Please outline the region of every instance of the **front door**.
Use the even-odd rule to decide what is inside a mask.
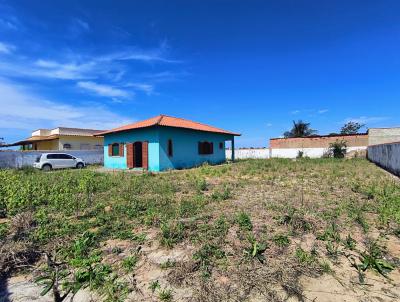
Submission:
[[[134,154],[135,154],[133,163],[135,168],[142,167],[143,167],[143,161],[142,146],[142,142],[135,142],[133,147],[134,149]]]
[[[148,169],[148,142],[146,141],[138,141],[133,143],[127,144],[127,167],[130,168],[141,168]]]

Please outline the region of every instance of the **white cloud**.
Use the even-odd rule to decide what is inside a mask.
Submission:
[[[0,128],[5,129],[17,129],[32,130],[36,128],[64,126],[99,129],[109,129],[124,124],[132,122],[132,120],[109,111],[104,107],[97,105],[72,105],[51,101],[33,93],[24,87],[7,82],[0,79],[0,105],[1,109],[0,114]]]
[[[82,29],[86,31],[89,31],[90,29],[89,24],[86,22],[78,18],[74,18],[73,22]]]
[[[66,64],[53,61],[43,60],[38,60],[32,64],[31,62],[23,61],[2,60],[0,63],[0,74],[6,77],[11,75],[15,77],[36,78],[61,79],[62,80],[73,80],[92,79],[96,78],[98,73],[102,71],[100,68],[91,62],[81,64],[73,63],[66,63]]]
[[[137,90],[142,91],[149,95],[153,93],[154,91],[154,86],[150,84],[144,83],[129,83],[124,86],[129,87],[131,87]]]
[[[323,114],[329,111],[328,109],[320,109],[322,110],[318,110],[318,114]]]
[[[113,87],[109,85],[100,84],[90,81],[82,81],[77,83],[77,86],[101,96],[118,98],[119,97],[124,98],[128,98],[134,95],[132,94],[134,93],[128,93],[127,91],[117,88]]]
[[[373,124],[378,122],[383,121],[390,119],[389,117],[377,116],[369,116],[371,117],[365,116],[359,116],[361,117],[349,118],[348,118],[341,122],[343,124],[350,122],[357,122],[361,124]]]
[[[47,60],[40,59],[35,62],[35,66],[40,68],[30,70],[31,74],[46,77],[61,79],[88,79],[97,77],[94,74],[97,69],[98,71],[98,66],[96,66],[95,62],[89,61],[85,63],[77,63],[73,62],[67,63],[60,63],[55,61]]]
[[[13,51],[15,50],[15,46],[11,45],[6,43],[0,42],[0,53],[9,54]]]
[[[68,30],[70,38],[76,38],[82,34],[87,33],[90,31],[90,27],[88,23],[85,21],[81,19],[77,18],[73,18],[70,23],[68,27]]]
[[[294,110],[290,112],[291,114],[295,115],[300,113],[302,111],[298,110]]]
[[[19,23],[16,17],[11,16],[11,17],[7,19],[3,18],[0,18],[0,27],[10,30],[17,30],[19,26],[18,27]]]
[[[267,123],[266,126],[269,127],[273,126],[273,124],[271,123]]]

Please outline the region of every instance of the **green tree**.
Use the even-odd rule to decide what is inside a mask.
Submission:
[[[310,127],[310,123],[304,122],[302,120],[294,121],[293,122],[293,126],[291,130],[284,133],[284,137],[286,138],[301,137],[305,137],[310,136],[317,133],[317,130],[311,129]]]
[[[366,125],[357,122],[349,121],[341,128],[341,134],[357,134],[361,128],[362,128]]]

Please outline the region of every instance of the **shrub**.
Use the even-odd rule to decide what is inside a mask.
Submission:
[[[338,158],[344,158],[347,152],[347,145],[346,141],[342,140],[341,141],[337,140],[335,142],[330,144],[329,149],[329,154],[331,157]]]
[[[250,231],[254,228],[253,227],[250,216],[247,213],[243,212],[239,212],[241,213],[237,214],[236,221],[242,231]]]

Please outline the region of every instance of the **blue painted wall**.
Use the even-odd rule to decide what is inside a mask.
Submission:
[[[155,127],[150,128],[145,128],[128,131],[106,134],[104,137],[104,166],[107,168],[123,169],[127,169],[126,148],[126,143],[132,143],[136,141],[149,141],[148,148],[149,159],[148,157],[149,169],[151,171],[160,171],[159,158],[159,130]],[[125,143],[124,156],[112,157],[108,156],[108,145],[114,143]]]
[[[104,135],[104,165],[106,168],[127,169],[126,150],[126,143],[138,141],[149,141],[149,171],[161,171],[171,169],[178,169],[195,167],[207,162],[213,164],[224,163],[226,159],[225,150],[225,141],[231,140],[234,136],[208,132],[197,131],[188,129],[168,127],[151,127],[116,133],[108,134]],[[108,145],[114,143],[125,143],[124,157],[108,157]],[[213,147],[214,153],[209,155],[202,155],[198,154],[198,141],[204,141],[213,142]],[[168,157],[168,140],[171,139],[173,144],[173,157]],[[223,142],[223,149],[219,148],[219,142]]]
[[[160,170],[177,169],[188,168],[198,166],[206,162],[213,164],[221,163],[226,161],[225,148],[225,140],[232,140],[232,135],[228,135],[215,133],[198,131],[187,129],[168,127],[160,127],[159,133],[160,155]],[[213,142],[213,149],[214,153],[209,155],[202,155],[198,154],[198,141],[204,141]],[[171,139],[173,144],[173,157],[168,157],[168,140]],[[223,148],[219,150],[219,143],[223,142]]]

